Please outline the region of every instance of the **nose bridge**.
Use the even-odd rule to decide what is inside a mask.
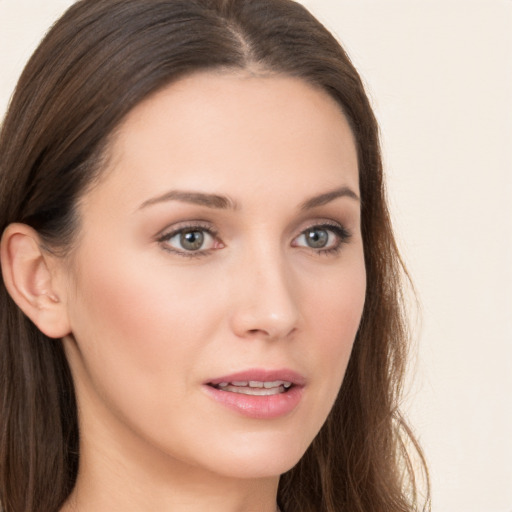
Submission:
[[[277,243],[271,244],[266,239],[266,243],[256,243],[248,245],[239,261],[237,271],[239,277],[233,299],[233,314],[232,319],[234,331],[240,336],[262,336],[270,338],[284,338],[296,329],[299,316],[299,310],[294,289],[293,276],[282,250]]]

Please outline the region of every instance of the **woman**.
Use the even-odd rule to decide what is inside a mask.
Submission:
[[[51,30],[25,68],[6,116],[0,139],[1,247],[1,362],[0,497],[4,511],[200,510],[281,511],[410,511],[419,509],[412,466],[405,447],[414,439],[397,411],[407,341],[400,292],[401,266],[386,210],[377,126],[357,72],[337,42],[303,7],[289,0],[83,0],[75,4]]]

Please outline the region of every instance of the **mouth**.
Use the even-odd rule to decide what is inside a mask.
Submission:
[[[239,414],[258,419],[270,419],[288,415],[298,406],[302,399],[306,380],[299,374],[290,370],[262,370],[254,369],[217,378],[205,383],[204,388],[208,395],[221,405],[225,406]]]

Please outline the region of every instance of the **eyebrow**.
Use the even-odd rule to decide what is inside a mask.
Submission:
[[[159,196],[149,199],[142,203],[139,209],[143,209],[149,206],[163,202],[172,201],[176,201],[200,205],[215,209],[237,209],[237,205],[235,201],[226,196],[199,192],[187,191],[171,190]],[[299,208],[303,211],[322,206],[336,199],[343,197],[348,197],[357,201],[361,200],[353,190],[346,186],[334,190],[326,192],[308,199],[302,203]]]
[[[209,208],[220,209],[236,209],[237,207],[236,203],[228,197],[215,194],[187,191],[172,190],[161,195],[143,202],[139,209],[142,209],[155,204],[174,200],[177,201],[205,206]]]
[[[357,201],[361,201],[359,197],[353,190],[346,186],[315,196],[303,202],[300,207],[301,210],[307,210],[322,206],[329,203],[334,200],[343,197],[347,197]]]

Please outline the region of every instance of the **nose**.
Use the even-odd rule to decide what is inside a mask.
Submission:
[[[298,298],[292,273],[281,255],[267,251],[260,251],[257,255],[253,253],[240,264],[234,275],[231,302],[232,306],[230,319],[232,331],[240,338],[261,338],[274,340],[287,338],[297,329],[300,317],[298,303]]]

